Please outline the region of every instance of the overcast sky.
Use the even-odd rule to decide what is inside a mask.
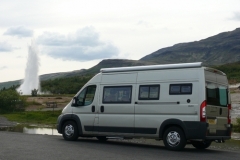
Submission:
[[[28,52],[28,48],[33,39],[38,46],[40,62],[39,74],[70,71],[92,67],[104,59],[117,58],[138,60],[144,56],[164,47],[172,46],[177,43],[196,41],[215,35],[221,32],[230,31],[240,27],[240,0],[66,0],[23,0],[19,1],[15,0],[0,0],[0,82],[23,79],[27,61]]]

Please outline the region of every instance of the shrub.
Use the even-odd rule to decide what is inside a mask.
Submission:
[[[4,90],[0,91],[0,112],[3,113],[17,111],[24,110],[24,109],[26,106],[26,97],[20,96],[18,92],[17,91],[12,89],[7,89],[9,90]]]

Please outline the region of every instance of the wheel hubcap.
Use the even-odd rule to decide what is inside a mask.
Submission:
[[[175,131],[172,131],[168,133],[167,137],[167,141],[169,145],[173,147],[177,146],[180,142],[181,139],[179,134]]]
[[[71,137],[74,133],[74,127],[73,126],[69,124],[70,125],[66,125],[65,130],[65,134],[67,137]]]

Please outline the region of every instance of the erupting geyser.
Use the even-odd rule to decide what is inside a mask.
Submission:
[[[37,47],[34,42],[33,40],[30,47],[29,45],[29,47],[27,63],[25,71],[25,77],[22,84],[21,85],[17,90],[20,94],[27,95],[31,95],[32,91],[32,90],[37,89],[40,91],[39,76],[38,77],[39,66],[39,62],[38,51]]]

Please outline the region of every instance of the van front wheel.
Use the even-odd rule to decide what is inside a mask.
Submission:
[[[205,149],[209,147],[211,145],[212,141],[193,141],[191,142],[194,147],[198,149]]]
[[[74,141],[78,139],[78,129],[76,123],[72,121],[68,121],[64,123],[63,127],[63,131],[62,131],[64,139],[68,141]]]
[[[184,133],[181,128],[175,127],[171,127],[169,128],[164,132],[163,139],[164,144],[167,149],[176,151],[179,150],[183,149],[185,147],[186,143],[186,139]]]

